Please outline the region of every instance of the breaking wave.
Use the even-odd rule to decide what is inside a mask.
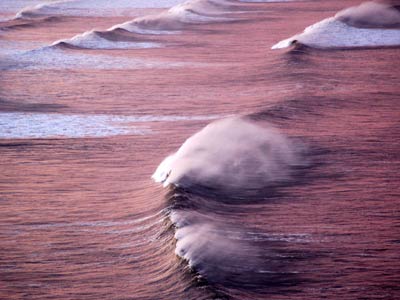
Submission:
[[[87,0],[83,1],[75,0],[66,0],[62,1],[57,1],[40,3],[35,5],[26,7],[22,9],[16,14],[15,18],[36,18],[46,16],[98,16],[113,15],[134,16],[138,13],[134,9],[141,8],[166,8],[178,4],[181,0],[165,0],[161,1],[153,0],[140,1],[122,0],[115,0],[111,1],[107,0]]]
[[[276,285],[283,284],[296,280],[295,272],[289,258],[295,257],[297,253],[277,253],[274,249],[278,243],[306,241],[309,236],[285,237],[274,237],[254,229],[239,226],[241,216],[248,214],[252,203],[266,197],[265,188],[273,189],[275,184],[286,182],[290,179],[294,167],[307,165],[301,154],[305,149],[272,128],[254,123],[248,119],[233,117],[213,122],[184,142],[178,151],[165,159],[159,166],[153,175],[155,182],[162,182],[170,188],[167,198],[170,204],[169,217],[175,228],[176,254],[187,261],[188,265],[211,284],[259,289],[265,288],[267,284],[272,283]]]
[[[97,49],[124,49],[147,48],[154,48],[161,47],[161,44],[153,42],[148,42],[141,40],[139,40],[133,36],[129,36],[122,34],[120,34],[118,30],[108,31],[99,31],[91,30],[93,31],[88,31],[82,34],[79,34],[70,39],[66,39],[57,41],[52,44],[52,46],[61,45],[67,45],[76,47],[80,48]]]
[[[231,1],[223,0],[192,0],[175,6],[156,15],[151,15],[135,18],[134,20],[113,26],[105,31],[89,31],[72,37],[74,38],[57,41],[52,45],[63,44],[67,44],[78,47],[100,49],[148,48],[159,47],[160,44],[139,39],[134,34],[176,34],[192,25],[217,22],[224,22],[236,20],[233,17],[224,15],[234,11],[236,7]]]
[[[69,51],[58,46],[56,47],[43,47],[35,50],[27,51],[15,52],[9,55],[3,56],[0,62],[0,70],[13,70],[17,69],[32,70],[72,69],[136,69],[159,68],[178,68],[189,65],[189,63],[181,62],[173,62],[157,61],[148,59],[120,57],[110,55],[98,54],[94,55],[82,53],[75,51]],[[198,63],[191,63],[192,66],[204,66],[204,64]]]
[[[158,182],[163,182],[165,186],[172,184],[183,187],[200,186],[221,189],[249,190],[259,189],[274,183],[287,180],[289,177],[291,168],[303,164],[299,156],[299,152],[289,139],[282,135],[275,129],[258,125],[242,118],[228,118],[210,124],[202,130],[186,140],[177,152],[167,157],[160,165],[154,174],[153,179]]]
[[[306,28],[304,32],[279,42],[271,48],[276,49],[285,48],[297,44],[303,44],[311,47],[320,48],[349,48],[372,47],[379,47],[400,46],[400,13],[396,8],[383,3],[367,2],[359,6],[346,9],[338,13],[334,16],[323,20]]]

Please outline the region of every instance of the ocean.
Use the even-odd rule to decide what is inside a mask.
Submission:
[[[207,299],[350,299],[400,299],[400,110],[400,72],[398,66],[400,49],[397,45],[361,44],[348,47],[351,37],[339,30],[317,39],[319,43],[329,41],[329,48],[300,43],[287,49],[270,50],[273,45],[300,32],[305,28],[362,1],[252,1],[202,0],[183,3],[179,0],[75,0],[71,1],[1,0],[0,9],[0,299],[114,299],[172,300]],[[392,38],[400,42],[399,25],[394,24]],[[368,35],[360,43],[374,39]],[[346,47],[339,47],[342,36]],[[307,37],[294,40],[308,42]]]

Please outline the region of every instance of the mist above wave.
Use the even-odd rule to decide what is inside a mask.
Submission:
[[[145,33],[146,30],[157,31],[175,31],[183,29],[186,25],[193,24],[197,24],[232,21],[235,20],[233,17],[224,15],[233,12],[237,7],[234,2],[225,0],[192,0],[174,6],[168,10],[156,15],[151,15],[137,18],[130,22],[114,26],[114,28],[122,28],[127,30],[141,33]]]
[[[384,3],[368,2],[355,7],[348,8],[339,12],[334,16],[323,20],[306,28],[303,33],[297,34],[274,45],[271,49],[276,49],[285,48],[295,44],[303,44],[311,47],[320,48],[348,48],[371,47],[396,46],[400,46],[400,12],[394,7]]]
[[[355,7],[351,7],[338,12],[335,16],[336,19],[345,23],[350,26],[364,28],[400,28],[400,11],[394,7],[384,3],[372,2],[366,2]]]
[[[226,190],[242,190],[242,191],[259,189],[277,182],[288,180],[291,172],[291,168],[305,163],[300,156],[300,146],[296,147],[294,143],[275,129],[258,125],[246,119],[233,117],[213,122],[184,142],[177,152],[167,157],[159,166],[153,175],[153,179],[158,182],[163,182],[165,187],[171,184],[184,187],[193,186],[202,186]]]

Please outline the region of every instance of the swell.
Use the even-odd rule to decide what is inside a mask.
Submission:
[[[161,44],[152,43],[147,36],[156,35],[177,34],[184,30],[193,30],[199,25],[203,24],[227,22],[234,22],[239,20],[240,18],[237,12],[244,12],[249,8],[233,1],[221,0],[192,0],[177,5],[156,15],[150,15],[139,17],[124,23],[115,25],[104,31],[89,31],[75,36],[69,39],[57,41],[52,45],[64,44],[68,44],[72,46],[84,48],[100,48],[104,49],[113,48],[146,48],[159,47]]]
[[[19,29],[32,28],[40,26],[48,26],[56,22],[60,22],[64,19],[63,18],[59,16],[42,16],[44,17],[39,17],[34,19],[22,18],[15,18],[13,19],[0,22],[0,30],[10,30]]]
[[[141,37],[136,34],[123,29],[118,28],[113,30],[99,31],[94,30],[79,34],[70,39],[60,40],[55,42],[50,46],[74,49],[80,48],[87,49],[123,49],[146,48],[156,48],[162,45],[156,40],[152,38]]]

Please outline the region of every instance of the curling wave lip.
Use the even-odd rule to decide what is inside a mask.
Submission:
[[[346,48],[375,47],[381,47],[400,46],[400,28],[395,28],[396,21],[389,22],[376,20],[371,17],[376,15],[381,16],[389,16],[392,20],[397,16],[400,25],[400,12],[385,5],[376,3],[372,4],[366,3],[366,4],[339,12],[336,16],[325,19],[306,28],[303,33],[298,34],[277,43],[270,49],[280,49],[289,47],[298,44],[302,44],[310,47],[323,49]]]

